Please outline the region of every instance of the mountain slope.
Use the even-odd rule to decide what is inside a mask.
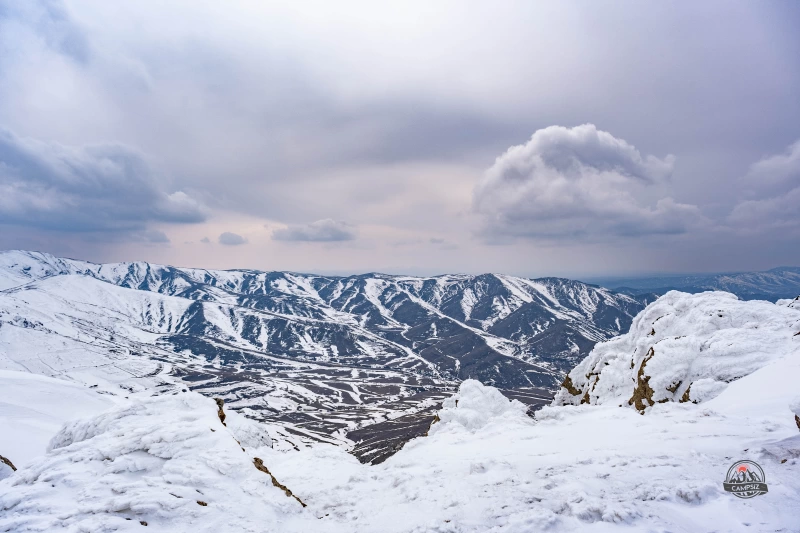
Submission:
[[[394,449],[410,436],[404,429],[395,442],[396,427],[414,428],[410,437],[424,430],[435,406],[464,379],[473,378],[506,390],[509,395],[535,406],[545,403],[567,372],[598,342],[623,332],[643,305],[634,298],[574,281],[556,278],[527,279],[491,274],[477,276],[449,275],[425,278],[376,274],[342,277],[245,270],[219,271],[135,263],[95,264],[31,252],[0,252],[0,368],[28,371],[98,386],[115,393],[147,390],[162,394],[187,389],[225,398],[232,409],[285,428],[274,439],[290,448],[318,440],[337,443],[374,442],[378,448]],[[374,427],[375,435],[364,435],[364,426]],[[364,450],[365,457],[376,452],[377,448]]]
[[[0,255],[0,276],[6,289],[36,280],[70,274],[91,277],[123,287],[183,298],[264,312],[276,323],[267,333],[254,322],[252,314],[236,323],[227,338],[248,347],[318,359],[328,357],[332,360],[356,353],[363,355],[364,350],[341,336],[323,339],[311,332],[316,324],[335,330],[334,324],[370,336],[408,360],[402,364],[423,367],[455,379],[472,377],[501,386],[553,386],[553,375],[568,370],[588,345],[624,331],[642,304],[632,298],[574,281],[555,278],[532,280],[495,275],[416,278],[375,274],[342,278],[273,272],[184,269],[140,263],[98,265],[29,252],[7,252]],[[540,365],[540,371],[529,378],[519,360]],[[508,371],[497,370],[497,364],[511,365]],[[204,321],[204,315],[196,315],[193,324]]]

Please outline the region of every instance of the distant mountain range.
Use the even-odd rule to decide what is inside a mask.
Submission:
[[[779,267],[767,271],[759,272],[730,273],[699,275],[666,276],[642,278],[620,278],[596,280],[598,284],[618,292],[638,297],[664,294],[670,290],[676,290],[693,293],[716,290],[730,292],[745,300],[759,299],[773,301],[784,298],[793,298],[800,294],[800,267]]]
[[[496,274],[417,277],[370,274],[342,277],[248,270],[217,271],[137,263],[95,264],[34,252],[0,251],[0,367],[66,378],[116,392],[150,390],[158,394],[186,388],[226,399],[226,405],[256,419],[281,426],[276,440],[294,446],[313,439],[346,444],[352,441],[377,442],[366,455],[383,446],[381,439],[364,433],[364,426],[384,427],[387,434],[425,429],[430,420],[419,421],[418,413],[429,411],[467,377],[504,389],[506,394],[532,405],[547,403],[567,372],[597,343],[626,331],[646,300],[564,278],[527,279]]]

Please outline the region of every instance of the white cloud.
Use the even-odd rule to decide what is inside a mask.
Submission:
[[[331,219],[322,219],[307,225],[291,225],[284,228],[277,229],[273,231],[272,236],[273,240],[288,241],[328,242],[354,240],[356,236],[355,228],[349,224]]]
[[[571,128],[553,126],[537,131],[526,144],[512,147],[497,159],[474,190],[474,208],[484,219],[484,231],[487,236],[504,237],[595,237],[682,233],[702,219],[699,209],[693,205],[678,203],[670,197],[662,197],[649,206],[638,199],[636,194],[643,195],[652,186],[665,184],[673,169],[674,157],[670,155],[660,159],[651,155],[643,157],[635,147],[589,124]]]

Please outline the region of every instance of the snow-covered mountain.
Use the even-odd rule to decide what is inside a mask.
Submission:
[[[695,293],[707,291],[722,291],[729,292],[745,300],[761,299],[771,301],[793,297],[800,293],[800,267],[778,267],[767,271],[738,273],[701,275],[671,276],[644,278],[603,280],[600,284],[616,291],[640,297],[650,294],[662,295],[671,290]]]
[[[435,406],[464,379],[473,378],[506,390],[509,395],[534,405],[546,402],[566,374],[598,342],[623,332],[643,305],[634,298],[574,281],[556,278],[526,279],[500,275],[449,275],[425,278],[376,274],[342,277],[245,270],[221,271],[170,267],[145,263],[94,264],[32,252],[11,251],[0,253],[0,368],[27,371],[130,392],[145,389],[162,393],[184,388],[226,398],[230,407],[257,419],[285,425],[285,441],[370,441],[372,437],[362,432],[347,440],[347,434],[369,425],[379,432],[404,436],[425,430]]]
[[[462,382],[457,393],[447,398],[430,428],[380,465],[364,466],[340,447],[319,445],[297,451],[274,448],[263,427],[232,412],[223,418],[216,403],[193,392],[147,397],[138,392],[107,412],[67,424],[52,438],[45,456],[20,465],[0,483],[0,531],[140,531],[201,532],[239,531],[407,533],[414,532],[646,531],[795,532],[800,524],[800,396],[796,384],[800,369],[800,310],[786,303],[742,302],[729,295],[669,293],[637,315],[629,334],[598,345],[573,372],[553,405],[528,416],[526,406],[472,379]],[[769,492],[751,499],[740,499],[722,488],[729,468],[742,459],[759,463]],[[0,388],[13,372],[0,375]]]

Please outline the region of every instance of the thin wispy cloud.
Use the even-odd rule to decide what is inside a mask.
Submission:
[[[356,231],[354,227],[346,223],[329,219],[323,219],[311,223],[307,225],[291,225],[284,228],[275,229],[272,233],[273,240],[286,241],[325,242],[348,241],[356,238]]]

